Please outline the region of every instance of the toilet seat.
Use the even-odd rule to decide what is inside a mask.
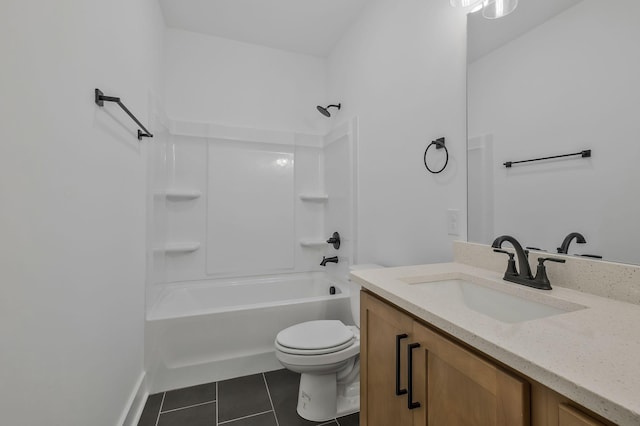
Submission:
[[[316,349],[312,350],[308,349],[302,349],[292,348],[285,346],[281,344],[277,341],[275,343],[276,349],[282,352],[295,355],[307,355],[307,356],[327,354],[340,351],[353,345],[354,337],[350,340],[340,345],[333,347]]]
[[[340,321],[336,320],[319,320],[300,323],[287,328],[279,332],[275,341],[277,349],[287,353],[303,355],[320,355],[328,353],[336,352],[351,346],[355,338],[354,332]]]
[[[311,350],[294,349],[281,345],[276,337],[275,346],[277,358],[286,366],[290,366],[307,367],[312,367],[316,369],[321,369],[325,368],[329,369],[340,365],[344,366],[349,359],[359,354],[360,350],[360,336],[359,329],[354,326],[347,326],[341,323],[343,328],[344,327],[352,333],[352,339],[340,345],[327,348]],[[324,352],[319,354],[313,352]]]

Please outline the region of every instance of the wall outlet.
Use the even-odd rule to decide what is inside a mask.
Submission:
[[[460,235],[459,224],[459,209],[449,209],[447,212],[447,231],[449,235],[458,236]]]

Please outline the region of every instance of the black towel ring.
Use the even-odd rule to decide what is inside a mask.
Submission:
[[[445,139],[446,138],[442,137],[431,142],[426,149],[424,155],[424,164],[426,168],[430,173],[435,174],[441,173],[446,167],[448,163],[449,157],[448,151],[445,145]],[[444,148],[446,157],[445,163],[441,169],[437,171],[431,170],[427,164],[427,154],[431,145],[435,145],[436,149],[440,149]]]

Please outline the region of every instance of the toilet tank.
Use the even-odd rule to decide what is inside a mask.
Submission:
[[[361,286],[357,283],[349,279],[350,299],[351,311],[353,320],[355,325],[360,329],[360,294]],[[350,265],[350,271],[369,269],[379,269],[384,267],[376,264],[363,264],[361,265]]]

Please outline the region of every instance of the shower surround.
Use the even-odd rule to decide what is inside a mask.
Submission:
[[[150,208],[149,269],[147,291],[146,367],[150,388],[153,392],[279,368],[272,345],[278,331],[289,325],[307,320],[340,319],[349,323],[348,287],[346,283],[349,265],[353,263],[354,231],[357,119],[351,119],[323,136],[317,135],[166,120],[168,135],[156,147],[150,179]],[[336,231],[340,233],[343,243],[338,251],[325,241]],[[338,256],[340,263],[319,266],[323,256]],[[331,285],[337,289],[335,296],[330,294]]]

